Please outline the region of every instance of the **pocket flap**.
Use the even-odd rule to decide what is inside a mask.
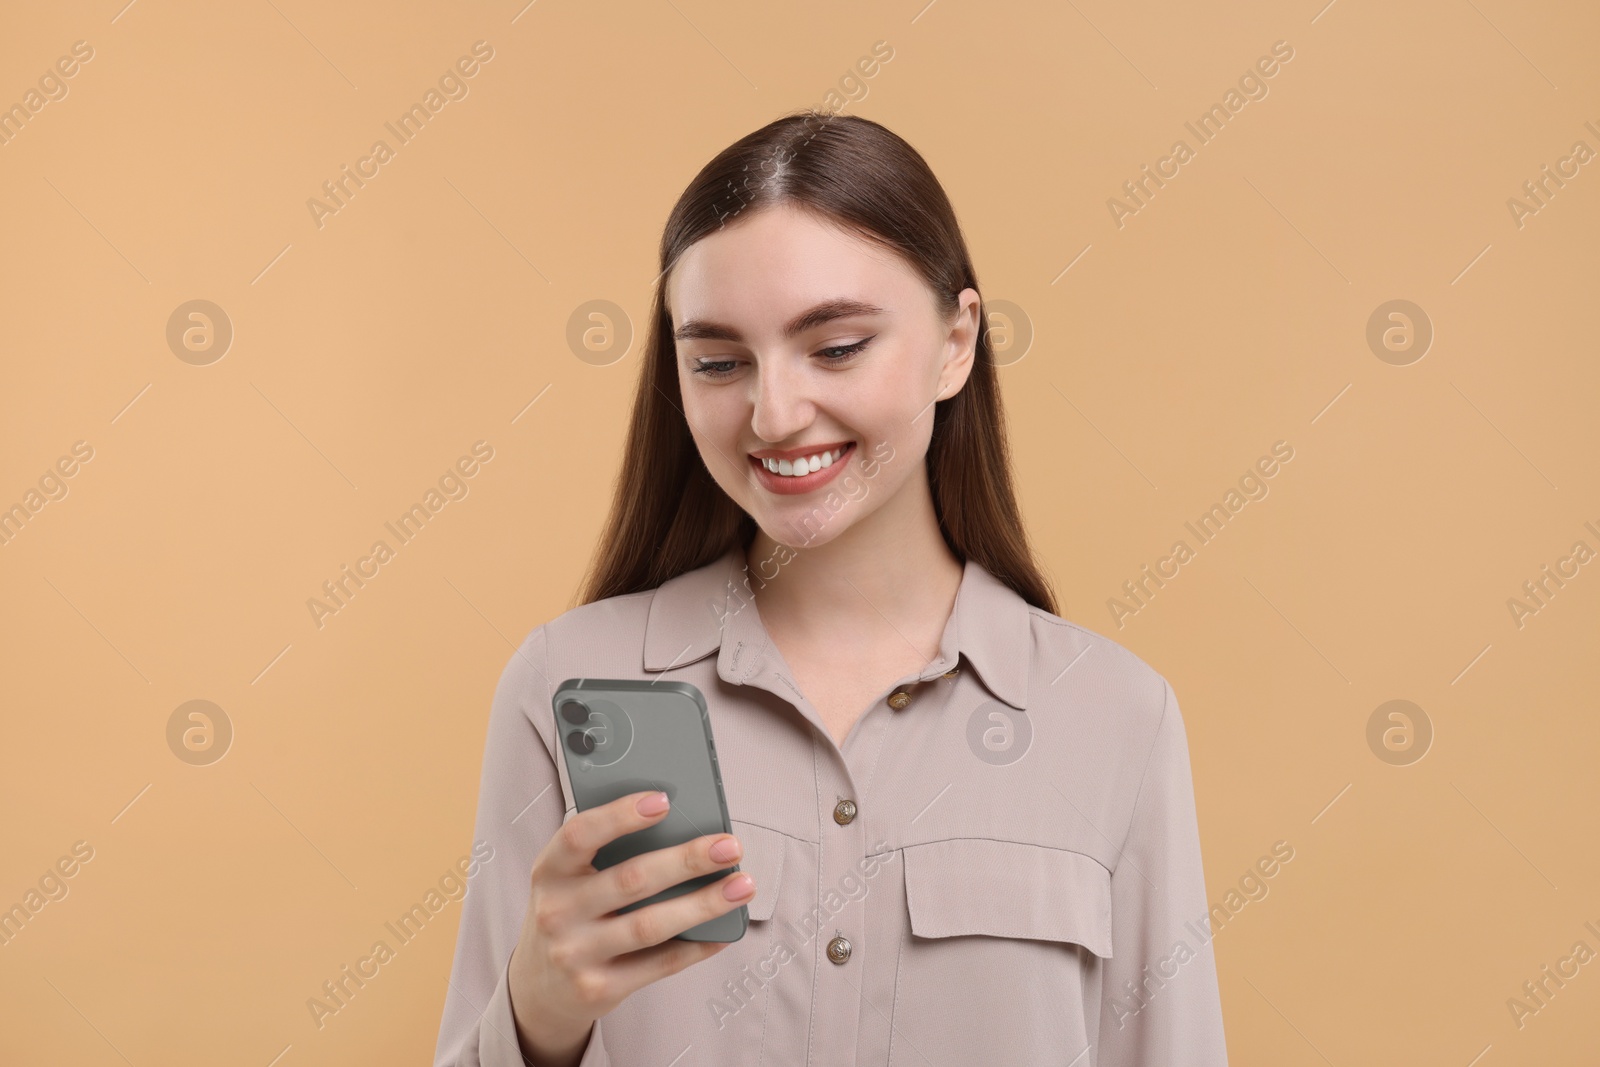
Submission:
[[[1112,957],[1110,872],[1095,859],[1083,853],[1034,844],[979,838],[957,838],[904,847],[906,893],[912,931],[923,938],[974,934],[1078,943],[1103,959]]]
[[[746,904],[748,916],[751,921],[771,920],[777,903],[787,844],[786,835],[759,825],[730,819],[733,834],[743,847],[743,854],[738,863],[739,869],[749,874],[756,885],[755,897]]]

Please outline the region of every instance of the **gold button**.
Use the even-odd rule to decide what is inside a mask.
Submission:
[[[836,936],[828,943],[827,950],[828,957],[834,964],[842,964],[847,961],[851,953],[851,944],[848,939],[841,936]]]
[[[839,802],[834,809],[833,816],[836,822],[841,825],[846,825],[854,819],[857,811],[857,806],[852,800],[844,799]]]
[[[887,703],[895,710],[902,710],[910,704],[911,700],[911,695],[903,690],[897,690],[889,696]]]
[[[959,672],[960,668],[958,667],[946,672],[941,677],[948,678],[954,678]]]

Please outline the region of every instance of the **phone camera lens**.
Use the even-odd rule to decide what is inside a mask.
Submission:
[[[561,715],[566,722],[575,725],[581,725],[589,720],[590,712],[586,705],[579,701],[570,699],[562,702],[560,709]]]
[[[581,755],[588,755],[595,749],[595,742],[592,736],[586,731],[573,731],[567,735],[567,744],[571,750]]]

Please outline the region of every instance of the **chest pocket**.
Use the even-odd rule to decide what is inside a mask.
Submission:
[[[1088,854],[1036,844],[978,838],[955,838],[903,847],[905,889],[911,936],[900,945],[889,1067],[964,1067],[983,1058],[978,1050],[1004,1049],[1007,1065],[1025,1067],[1066,1062],[1088,1047],[1089,1020],[1098,1012],[1099,969],[1112,954],[1111,884],[1109,871]]]
[[[756,895],[746,906],[749,919],[753,922],[771,920],[778,902],[787,848],[785,835],[762,826],[730,818],[731,830],[743,847],[743,855],[738,864],[740,870],[748,873],[756,885]]]
[[[958,838],[907,846],[904,850],[906,892],[911,931],[917,937],[936,938],[973,934],[1078,944],[1104,960],[1112,957],[1110,874],[1102,864],[1084,853],[1027,843],[977,838]]]

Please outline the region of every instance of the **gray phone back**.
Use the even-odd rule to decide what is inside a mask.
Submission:
[[[706,704],[697,686],[683,682],[575,678],[562,682],[552,697],[557,740],[565,760],[577,810],[582,812],[635,792],[659,789],[671,799],[668,814],[653,826],[622,836],[599,849],[593,862],[601,870],[642,853],[678,844],[703,835],[731,832]],[[679,940],[727,942],[740,940],[747,929],[748,910],[744,905],[675,935]],[[618,910],[618,915],[693,891],[739,868],[735,865],[685,881]]]

